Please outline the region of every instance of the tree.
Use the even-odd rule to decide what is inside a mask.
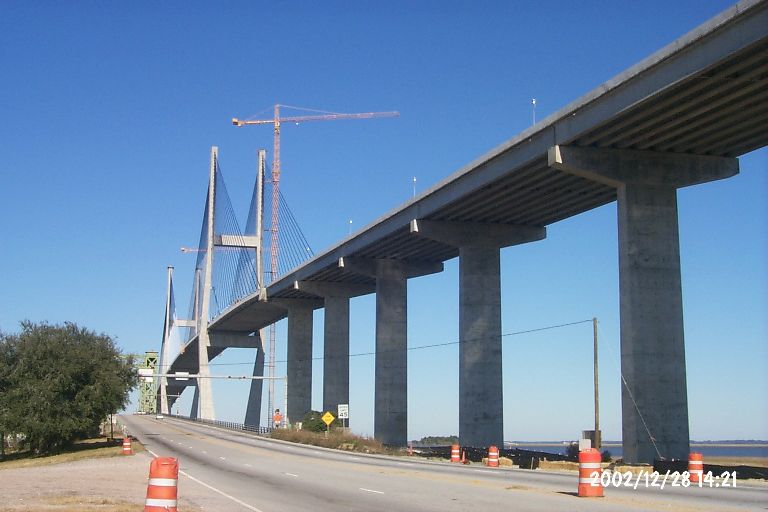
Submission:
[[[104,417],[127,406],[129,392],[139,381],[131,360],[124,360],[109,335],[95,333],[72,323],[61,325],[37,324],[27,321],[21,323],[21,333],[12,335],[0,334],[0,432],[23,434],[27,445],[37,453],[49,453],[54,452],[78,439],[94,434]]]
[[[5,435],[9,432],[7,426],[10,421],[10,411],[8,410],[6,396],[10,387],[10,373],[13,352],[11,346],[11,340],[6,338],[4,334],[0,331],[0,460],[5,456]]]

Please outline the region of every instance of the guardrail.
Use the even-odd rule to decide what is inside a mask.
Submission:
[[[211,420],[199,418],[191,418],[186,416],[171,414],[167,414],[166,416],[178,419],[215,426],[232,430],[254,433],[260,435],[267,435],[274,429],[270,427],[256,426],[233,422],[217,420]]]

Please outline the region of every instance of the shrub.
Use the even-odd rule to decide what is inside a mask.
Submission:
[[[325,413],[318,411],[310,411],[302,418],[302,430],[307,430],[313,432],[325,432],[328,428],[322,418]],[[341,421],[337,418],[330,424],[330,430],[342,426]]]

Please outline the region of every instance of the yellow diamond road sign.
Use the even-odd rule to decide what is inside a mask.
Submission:
[[[326,424],[328,427],[335,419],[334,415],[330,412],[326,412],[322,417],[322,419]]]

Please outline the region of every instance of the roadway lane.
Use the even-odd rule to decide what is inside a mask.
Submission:
[[[683,511],[692,510],[765,510],[768,505],[768,487],[742,485],[736,489],[678,488],[653,489],[607,488],[603,499],[576,498],[577,476],[572,473],[483,468],[478,465],[463,466],[393,457],[367,456],[284,443],[179,420],[157,420],[150,416],[121,416],[131,433],[157,455],[178,457],[184,473],[230,497],[231,511],[250,510],[255,512],[302,511],[319,508],[336,511],[461,511],[498,510],[500,506],[523,511],[648,510]],[[195,485],[181,480],[179,493],[183,495],[185,485]]]

